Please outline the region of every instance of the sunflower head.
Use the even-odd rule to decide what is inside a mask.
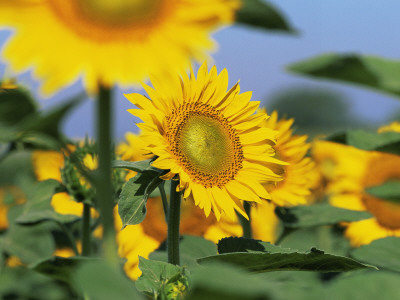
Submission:
[[[192,60],[200,61],[208,58],[208,53],[216,48],[215,43],[210,37],[210,33],[219,27],[227,25],[233,22],[236,10],[239,9],[241,1],[237,0],[113,0],[34,0],[0,0],[0,29],[10,28],[15,32],[5,44],[2,55],[12,73],[19,73],[33,68],[34,75],[43,80],[43,93],[52,93],[81,77],[88,92],[96,92],[99,82],[107,86],[118,84],[128,87],[148,78],[149,74],[158,74],[187,69]]]
[[[262,124],[269,116],[265,113],[256,111],[260,103],[251,101],[251,92],[241,93],[238,83],[228,90],[228,75],[225,69],[219,74],[214,66],[208,73],[207,65],[203,63],[198,72],[197,77],[193,74],[173,77],[169,80],[152,78],[153,88],[143,85],[150,98],[137,94],[130,94],[125,96],[139,108],[128,110],[134,115],[142,119],[144,123],[138,124],[142,132],[141,136],[148,151],[156,156],[152,166],[170,171],[161,178],[168,180],[179,174],[179,184],[176,191],[183,191],[184,198],[193,199],[196,205],[203,209],[208,217],[212,209],[218,220],[222,214],[235,219],[235,210],[247,217],[241,201],[262,202],[262,198],[269,200],[270,196],[262,184],[268,182],[282,181],[282,177],[273,171],[275,166],[286,164],[274,157],[275,153],[273,146],[277,132]]]

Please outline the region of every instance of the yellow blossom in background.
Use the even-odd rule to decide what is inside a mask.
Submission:
[[[400,122],[396,121],[393,122],[387,125],[383,126],[378,129],[378,133],[387,132],[400,132]]]
[[[121,160],[130,161],[139,161],[148,159],[154,156],[148,152],[150,151],[145,150],[146,145],[140,137],[133,133],[129,132],[125,134],[125,139],[126,141],[119,144],[116,149],[116,153],[120,158]],[[138,173],[133,171],[129,170],[126,176],[126,180],[128,180],[136,175]]]
[[[192,59],[202,61],[208,57],[207,53],[216,47],[214,41],[210,39],[210,33],[219,27],[233,23],[235,12],[240,6],[240,2],[236,0],[90,0],[84,1],[74,0],[0,0],[0,28],[13,30],[14,34],[6,44],[3,53],[3,58],[9,65],[12,72],[20,72],[32,68],[36,76],[43,80],[43,91],[47,94],[74,82],[80,76],[89,91],[95,91],[99,82],[109,86],[119,83],[126,87],[145,79],[151,74],[157,74],[180,71],[188,68]]]
[[[183,197],[194,201],[208,216],[212,210],[219,221],[222,213],[232,220],[236,218],[235,210],[247,217],[241,201],[260,203],[271,198],[262,183],[281,181],[282,177],[274,172],[277,166],[287,164],[274,157],[275,153],[273,146],[276,136],[276,131],[264,126],[263,122],[269,117],[266,113],[256,112],[259,105],[258,101],[250,101],[251,92],[241,93],[238,83],[228,91],[228,75],[225,69],[219,74],[214,66],[209,73],[204,63],[198,71],[197,79],[192,71],[190,77],[185,74],[168,78],[151,78],[154,89],[144,84],[150,99],[138,93],[125,96],[140,109],[128,110],[134,115],[142,119],[144,123],[138,124],[147,150],[158,157],[151,165],[159,169],[170,170],[162,178],[167,180],[179,175],[178,191],[184,191]]]
[[[389,180],[400,179],[400,156],[382,152],[361,150],[350,146],[324,141],[317,141],[313,147],[313,155],[320,168],[323,175],[327,183],[326,189],[332,205],[343,208],[352,210],[369,211],[373,216],[372,218],[346,224],[345,234],[349,239],[352,246],[356,247],[370,243],[374,240],[390,236],[400,236],[400,204],[389,202],[379,198],[373,197],[365,192],[367,188],[380,185]]]
[[[35,150],[32,155],[34,170],[36,176],[39,181],[45,181],[43,180],[53,179],[62,182],[61,175],[61,170],[64,166],[64,154],[60,152],[47,150]],[[83,212],[83,203],[79,203],[75,201],[69,194],[65,192],[54,194],[51,200],[51,204],[55,211],[60,214],[73,215],[81,216]],[[95,166],[93,160],[93,159],[85,157],[88,164],[88,168]],[[92,216],[97,214],[92,207]]]

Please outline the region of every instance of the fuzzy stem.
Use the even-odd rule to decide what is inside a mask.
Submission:
[[[116,263],[117,257],[115,243],[115,235],[113,215],[113,204],[114,206],[113,191],[111,177],[112,121],[112,104],[111,89],[100,84],[99,87],[99,93],[97,105],[97,130],[98,152],[99,158],[98,171],[96,183],[96,195],[100,209],[100,214],[103,227],[103,238],[102,245],[103,255],[110,263]]]
[[[160,193],[163,205],[164,215],[165,215],[165,219],[168,223],[168,200],[166,194],[164,185],[164,181],[158,186]]]
[[[248,220],[241,215],[238,215],[240,223],[242,227],[243,231],[243,237],[248,238],[252,238],[251,218],[251,208],[250,204],[246,201],[244,201],[244,207],[245,211],[249,218],[249,220]]]
[[[169,263],[177,265],[180,265],[179,240],[180,238],[180,232],[179,228],[180,224],[180,213],[181,197],[180,192],[175,191],[179,181],[171,180],[171,184],[170,199],[168,215],[168,234],[167,239],[168,261]]]
[[[91,230],[90,226],[91,220],[91,216],[90,212],[91,208],[88,204],[84,203],[83,217],[82,226],[82,256],[90,256],[91,252]]]

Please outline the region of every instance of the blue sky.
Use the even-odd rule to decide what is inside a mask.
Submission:
[[[301,34],[295,36],[268,32],[237,25],[217,31],[212,37],[219,43],[219,50],[212,56],[218,69],[228,68],[231,86],[240,79],[241,91],[253,91],[253,100],[264,100],[274,93],[294,86],[305,85],[310,87],[333,88],[349,98],[353,112],[358,116],[379,124],[394,110],[400,110],[400,102],[389,96],[358,87],[337,83],[308,79],[286,72],[284,67],[291,63],[327,52],[358,53],[380,56],[393,59],[400,59],[400,41],[398,37],[400,1],[396,0],[377,1],[373,0],[274,0],[273,2]],[[88,101],[72,113],[63,127],[67,135],[78,138],[86,134],[93,135],[93,113],[94,101]],[[121,95],[125,92],[134,92],[115,89],[115,117],[116,123],[115,134],[119,141],[126,131],[136,131],[135,118],[126,111],[132,105]],[[44,110],[82,89],[79,82],[67,88],[50,99],[39,99]],[[27,74],[19,77],[22,83],[37,91],[38,83]],[[0,44],[6,39],[7,33],[0,32]],[[0,64],[0,76],[4,74],[4,64]]]

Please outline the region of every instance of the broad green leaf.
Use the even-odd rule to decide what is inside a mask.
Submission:
[[[32,163],[32,151],[14,151],[7,155],[4,159],[0,161],[0,185],[4,186],[11,185],[11,186],[16,185],[19,179],[20,180],[22,176],[31,181],[35,181],[35,176]]]
[[[112,163],[112,167],[115,168],[122,168],[131,170],[137,172],[142,172],[150,167],[152,160],[153,159],[147,159],[147,160],[131,162],[131,161],[114,160]]]
[[[386,132],[380,133],[372,132],[361,130],[349,130],[344,132],[338,133],[327,137],[326,140],[338,143],[345,144],[364,150],[371,150],[390,153],[400,155],[400,133],[396,132]]]
[[[288,21],[284,18],[280,12],[269,3],[265,1],[257,0],[242,0],[242,7],[237,11],[236,16],[236,22],[240,24],[251,26],[263,29],[272,30],[277,30],[286,32],[291,33],[295,33],[295,30],[291,26]]]
[[[146,214],[146,206],[147,200],[152,191],[163,181],[160,178],[161,173],[153,170],[147,170],[139,173],[128,181],[122,188],[118,204],[118,211],[122,221],[123,228],[129,225],[133,225],[141,223],[144,219]]]
[[[0,299],[17,299],[42,300],[46,299],[57,300],[71,299],[71,294],[67,286],[58,284],[55,280],[24,267],[14,267],[12,268],[4,268],[0,273]]]
[[[185,235],[181,236],[179,245],[180,249],[180,253],[181,265],[191,268],[198,266],[196,259],[203,257],[217,254],[217,249],[216,245],[212,242],[201,237],[195,236]],[[164,244],[159,248],[163,248],[162,250],[160,249],[150,254],[149,259],[167,262],[167,254],[165,244]]]
[[[400,294],[400,287],[399,283],[400,277],[398,274],[381,271],[372,271],[368,272],[356,272],[354,275],[350,273],[344,276],[340,276],[330,282],[329,284],[325,285],[319,297],[314,299],[341,300],[368,299],[397,299]],[[308,297],[303,297],[303,299],[311,299]],[[308,296],[309,292],[304,296]]]
[[[373,241],[371,244],[360,247],[351,251],[351,256],[356,259],[364,262],[373,264],[379,267],[398,272],[400,272],[400,238],[394,237],[385,238]]]
[[[44,257],[48,257],[52,255],[55,249],[54,239],[51,234],[50,227],[44,226],[45,224],[27,227],[19,225],[11,224],[6,233],[0,237],[0,250],[14,256],[17,256],[23,263],[28,264],[36,262]]]
[[[367,193],[375,197],[387,200],[391,202],[398,203],[400,203],[400,181],[387,181],[381,185],[368,188],[366,190]]]
[[[273,281],[268,281],[258,278],[242,269],[229,265],[218,263],[215,264],[196,269],[191,276],[191,281],[190,291],[185,299],[190,300],[201,300],[205,299],[210,300],[239,300],[246,299],[250,300],[267,299],[276,299],[275,294],[276,296],[277,291],[284,289],[284,285],[281,283]]]
[[[53,221],[61,223],[68,223],[76,221],[80,219],[80,216],[70,215],[63,215],[56,213],[51,205],[51,200],[52,196],[56,193],[56,189],[60,187],[60,183],[55,180],[47,180],[45,181],[39,182],[32,186],[29,192],[28,196],[28,201],[24,206],[22,212],[15,221],[19,224],[24,225],[31,225],[36,224],[47,221]]]
[[[348,210],[332,206],[328,204],[314,204],[316,205],[288,207],[277,207],[275,211],[278,217],[279,217],[286,227],[295,228],[318,226],[336,224],[340,222],[348,222],[357,221],[372,217],[369,213],[365,212]]]
[[[59,280],[69,283],[73,282],[72,281],[73,272],[80,266],[84,263],[90,262],[94,260],[98,260],[98,259],[79,256],[73,257],[67,257],[69,258],[62,257],[52,256],[54,257],[47,258],[35,263],[30,265],[29,268],[34,270],[38,272],[53,278]]]
[[[166,295],[170,291],[170,287],[180,285],[184,292],[187,284],[184,270],[182,267],[159,261],[148,260],[142,257],[139,257],[139,267],[142,272],[142,274],[136,282],[136,288],[140,291],[145,293],[150,296],[154,296],[156,300],[160,295]]]
[[[199,264],[211,264],[219,262],[228,263],[236,265],[253,272],[285,271],[286,270],[308,271],[327,272],[342,272],[368,268],[373,268],[372,266],[366,265],[349,258],[341,256],[337,256],[330,254],[325,254],[323,251],[313,248],[309,252],[305,253],[298,252],[288,253],[284,252],[280,253],[252,252],[252,253],[243,252],[245,253],[227,253],[198,259]]]
[[[260,252],[279,253],[292,253],[297,251],[290,249],[285,249],[267,242],[263,242],[259,240],[257,240],[241,237],[229,237],[221,239],[218,243],[218,253],[220,254],[238,252],[252,252],[256,251]]]
[[[12,126],[20,122],[25,118],[37,112],[37,105],[28,92],[23,89],[19,88],[11,89],[0,89],[0,127],[7,126]]]
[[[75,271],[73,275],[74,285],[87,299],[100,300],[122,300],[133,299],[138,300],[143,299],[142,297],[135,288],[134,282],[130,280],[117,268],[113,267],[102,261],[98,261],[96,262],[87,262],[85,263]]]
[[[362,85],[398,97],[400,96],[400,83],[398,79],[400,76],[400,61],[387,59],[379,57],[350,54],[327,54],[309,59],[289,66],[287,70],[294,72],[317,78],[332,79]]]
[[[347,256],[351,247],[348,239],[344,236],[342,227],[330,226],[322,226],[318,227],[309,227],[294,229],[290,228],[286,228],[286,234],[279,238],[281,247],[293,249],[296,249],[301,252],[308,251],[312,247],[323,250],[327,253],[336,255]]]

